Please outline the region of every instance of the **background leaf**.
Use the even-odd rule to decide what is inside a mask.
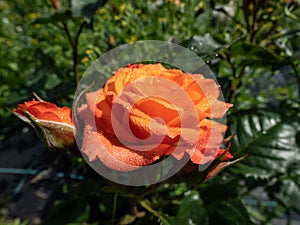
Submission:
[[[230,51],[230,56],[238,58],[240,66],[264,67],[270,66],[268,67],[270,67],[274,70],[279,68],[287,63],[287,58],[285,58],[270,51],[264,47],[257,45],[244,42],[240,42],[236,44],[231,46]]]
[[[72,10],[73,16],[77,16],[80,17],[80,16],[84,17],[85,21],[89,23],[90,24],[92,24],[94,15],[98,9],[104,5],[107,1],[108,0],[90,0],[86,1],[76,0],[72,0],[71,4],[72,6]]]
[[[199,193],[196,191],[190,191],[188,192],[187,192],[184,198],[180,201],[179,205],[179,209],[177,213],[176,217],[171,220],[171,224],[178,225],[195,225],[199,224],[204,225],[208,225],[209,220],[208,217],[204,204],[200,197]]]
[[[217,50],[220,46],[213,38],[209,33],[204,34],[206,35],[200,36],[193,36],[192,38],[181,43],[181,45],[189,49],[194,52],[201,57],[205,58],[210,56],[215,53],[216,55],[216,48]]]
[[[225,225],[254,225],[251,221],[249,217],[248,213],[244,205],[240,199],[230,199],[226,201],[221,201],[213,202],[212,204],[208,205],[208,211],[210,215],[210,225],[220,224]]]
[[[83,199],[67,199],[69,200],[61,201],[57,201],[49,210],[45,219],[45,221],[41,224],[44,225],[63,224],[67,225],[68,224],[75,224],[81,222],[83,222],[87,220],[89,215],[88,213],[87,202]]]
[[[62,11],[58,11],[49,16],[43,16],[38,18],[33,21],[34,24],[53,23],[62,22],[73,19],[72,18],[72,14],[71,10],[66,10]]]
[[[277,196],[288,208],[293,209],[299,212],[300,214],[300,179],[299,181],[300,173],[300,165],[299,160],[290,165],[288,169],[288,177],[285,178],[287,179],[282,180],[282,183],[279,179],[280,184],[280,188],[282,192],[277,195]]]
[[[297,131],[295,127],[282,121],[278,115],[273,113],[267,113],[260,111],[253,113],[242,112],[232,117],[230,132],[232,133],[236,132],[236,135],[233,140],[231,148],[235,156],[235,157],[241,154],[250,154],[249,158],[231,167],[230,171],[236,174],[241,174],[247,177],[264,178],[268,178],[277,174],[284,173],[288,165],[297,158],[299,158],[299,154],[298,147],[296,143],[296,135]]]

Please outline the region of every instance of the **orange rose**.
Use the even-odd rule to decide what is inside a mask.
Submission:
[[[52,149],[58,149],[65,148],[73,146],[75,141],[74,134],[74,127],[72,123],[72,113],[70,108],[66,107],[59,108],[59,107],[52,103],[47,102],[33,99],[32,101],[26,102],[23,104],[19,104],[17,109],[13,109],[13,113],[21,119],[29,124],[34,127],[39,137],[40,137],[45,141],[47,146]]]
[[[128,171],[151,164],[163,157],[171,155],[180,161],[186,154],[190,157],[191,162],[195,164],[204,164],[210,162],[220,155],[225,151],[219,148],[223,140],[223,134],[226,130],[227,126],[211,120],[213,118],[220,118],[224,116],[227,110],[232,105],[218,100],[219,94],[219,87],[214,80],[205,78],[200,74],[192,75],[177,69],[168,69],[160,64],[133,64],[119,70],[108,80],[103,88],[97,91],[86,94],[86,105],[80,108],[80,116],[85,120],[85,126],[82,149],[90,161],[98,159],[109,168],[119,171]],[[230,153],[226,153],[225,159],[231,158]],[[185,96],[179,95],[185,92]],[[101,148],[98,143],[103,144]]]

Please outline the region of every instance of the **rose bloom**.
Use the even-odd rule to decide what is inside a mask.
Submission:
[[[227,126],[211,120],[213,118],[222,118],[231,105],[217,99],[220,93],[219,87],[214,80],[205,78],[200,74],[192,75],[177,69],[168,69],[160,64],[134,64],[118,70],[110,77],[102,89],[86,94],[86,103],[79,110],[79,116],[83,119],[85,124],[83,140],[81,151],[88,157],[89,161],[100,160],[106,167],[119,171],[128,171],[152,164],[158,160],[168,156],[181,160],[187,154],[191,163],[196,165],[209,163],[223,154],[224,150],[220,149]],[[190,104],[184,102],[177,96],[178,90],[174,89],[174,85],[185,93],[190,100]],[[183,127],[182,115],[186,118],[190,117],[194,124],[190,128],[188,122]],[[224,160],[232,158],[231,153],[225,153]],[[169,94],[170,99],[160,96],[160,92]],[[196,119],[191,112],[192,108],[196,114]],[[158,94],[152,95],[146,94],[155,92]],[[180,101],[174,102],[175,97]],[[129,130],[125,125],[129,123]],[[151,135],[157,138],[150,139]]]
[[[46,144],[50,149],[57,150],[65,148],[73,148],[75,143],[74,130],[75,129],[72,123],[72,113],[70,108],[66,107],[61,108],[56,105],[52,103],[34,99],[31,101],[26,102],[23,104],[19,104],[17,108],[13,110],[13,113],[21,119],[29,124],[34,127],[37,134]]]

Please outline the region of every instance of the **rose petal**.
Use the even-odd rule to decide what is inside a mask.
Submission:
[[[42,120],[54,121],[59,122],[63,122],[68,124],[72,124],[71,117],[72,119],[71,109],[67,107],[64,107],[60,108],[54,104],[49,102],[42,102],[34,100],[33,100],[29,102],[25,102],[24,104],[19,104],[18,108],[13,111],[16,113],[18,113],[24,116],[27,114],[23,112],[24,108],[26,110],[35,117]]]
[[[175,118],[179,116],[177,110],[173,105],[166,101],[157,97],[148,97],[137,102],[134,106],[144,113],[148,115],[153,118],[157,117],[161,118],[167,123]]]
[[[104,134],[96,130],[91,123],[93,119],[93,115],[86,111],[81,113],[83,113],[85,121],[84,137],[83,139],[82,150],[87,156],[90,161],[95,161],[93,160],[98,159],[109,168],[119,171],[129,171],[138,168],[138,167],[148,165],[159,159],[166,152],[169,147],[168,145],[162,144],[158,145],[155,149],[148,151],[136,151],[132,150],[120,143],[118,139],[113,135],[108,134]]]
[[[114,133],[113,128],[111,122],[111,103],[106,99],[104,94],[102,90],[101,91],[97,91],[89,93],[86,94],[86,99],[87,105],[94,116],[94,123],[100,131],[103,130],[112,134]]]

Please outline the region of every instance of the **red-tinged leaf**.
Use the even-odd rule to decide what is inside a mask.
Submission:
[[[206,181],[208,181],[212,179],[224,169],[227,167],[232,165],[248,157],[249,157],[249,155],[245,155],[245,156],[239,158],[233,161],[227,162],[223,162],[219,164],[210,171],[207,176],[205,180]]]

